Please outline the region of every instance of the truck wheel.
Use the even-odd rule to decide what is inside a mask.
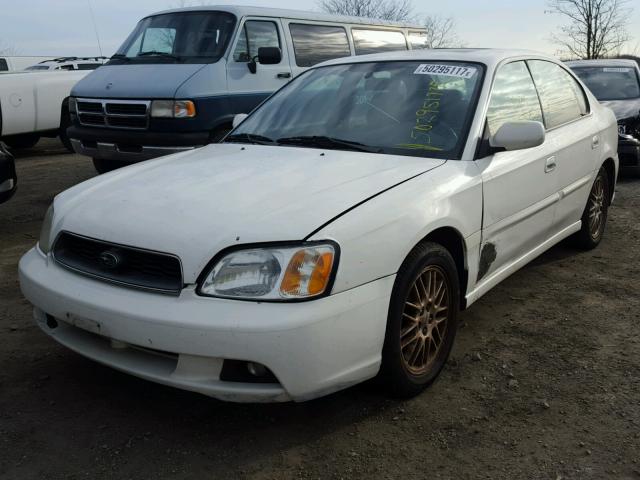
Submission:
[[[3,141],[6,145],[13,149],[26,149],[34,147],[38,142],[41,136],[33,134],[23,134],[4,138]]]
[[[407,398],[417,395],[433,382],[444,366],[451,350],[457,329],[457,320],[460,292],[456,265],[449,251],[438,244],[429,242],[417,246],[409,255],[399,270],[393,289],[390,304],[379,378],[394,397]]]
[[[96,170],[99,174],[107,173],[122,167],[126,165],[118,162],[102,159],[97,158],[93,158],[93,163]]]

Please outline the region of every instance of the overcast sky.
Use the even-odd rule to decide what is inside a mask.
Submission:
[[[112,55],[141,17],[153,12],[176,6],[181,0],[0,0],[0,48],[11,46],[21,55],[61,56],[82,55],[95,55],[99,53],[89,7],[91,1],[98,31],[104,55]],[[502,47],[534,49],[554,54],[558,49],[550,40],[551,33],[557,28],[560,18],[545,12],[546,0],[454,0],[447,2],[437,2],[429,0],[414,0],[414,6],[417,14],[437,14],[455,17],[459,37],[470,47]],[[242,0],[233,2],[228,0],[220,3],[317,10],[316,0]],[[640,2],[633,0],[638,5],[630,19],[629,32],[636,35],[626,49],[630,52],[636,49],[640,54]]]

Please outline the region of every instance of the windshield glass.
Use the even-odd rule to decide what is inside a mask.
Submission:
[[[224,53],[235,26],[235,17],[229,13],[213,11],[211,12],[184,12],[165,14],[148,17],[140,21],[132,33],[112,58],[110,63],[165,63],[169,62],[190,63],[212,63],[217,61]]]
[[[227,143],[231,141],[367,151],[377,153],[457,159],[461,156],[474,110],[483,72],[481,65],[455,62],[424,62],[409,62],[360,63],[322,67],[306,72],[270,98],[226,138]]]
[[[572,68],[578,77],[583,81],[596,97],[599,101],[632,99],[640,97],[640,84],[637,73],[635,68],[631,67],[578,67]]]
[[[31,66],[26,68],[25,70],[47,70],[50,68],[47,66],[42,66],[39,65],[35,66]]]

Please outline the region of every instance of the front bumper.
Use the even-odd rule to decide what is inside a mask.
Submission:
[[[67,134],[76,153],[94,158],[115,161],[128,164],[197,148],[210,143],[210,132],[156,132],[132,130],[122,130],[86,127],[74,125],[67,129]]]
[[[230,401],[261,402],[294,400],[303,401],[336,391],[375,376],[379,369],[389,301],[395,276],[387,277],[341,293],[309,302],[293,303],[259,303],[199,297],[193,287],[186,287],[178,298],[127,289],[84,277],[63,269],[35,247],[20,260],[20,283],[24,295],[35,307],[35,318],[45,332],[70,349],[99,362],[148,380]],[[225,359],[262,363],[273,372],[278,383],[240,383],[220,380],[220,372]],[[50,328],[52,318],[56,320],[57,328]]]
[[[618,145],[618,152],[621,169],[640,169],[640,141],[633,139],[620,139]]]

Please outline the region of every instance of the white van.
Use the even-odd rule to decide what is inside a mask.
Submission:
[[[419,26],[353,17],[337,16],[311,12],[240,6],[201,6],[165,11],[143,18],[107,64],[91,73],[74,87],[70,104],[72,125],[67,132],[76,152],[92,157],[96,168],[101,172],[139,161],[202,146],[222,138],[231,128],[234,116],[239,113],[248,113],[289,80],[317,63],[339,57],[425,47],[426,31]]]

